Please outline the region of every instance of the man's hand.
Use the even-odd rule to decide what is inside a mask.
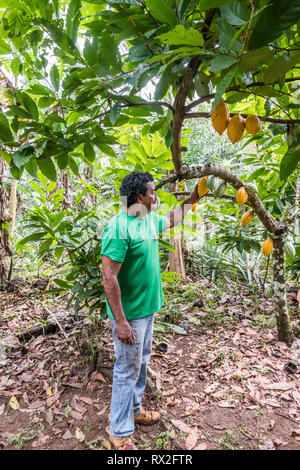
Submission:
[[[130,344],[130,345],[134,344],[134,342],[135,338],[131,327],[129,323],[125,320],[124,322],[116,322],[116,334],[119,340],[125,344]]]

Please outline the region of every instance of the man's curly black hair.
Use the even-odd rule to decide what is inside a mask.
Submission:
[[[128,207],[137,202],[137,199],[140,194],[145,196],[148,189],[147,183],[154,180],[152,176],[149,172],[134,171],[123,178],[122,183],[120,189],[120,193],[121,199],[124,205]]]

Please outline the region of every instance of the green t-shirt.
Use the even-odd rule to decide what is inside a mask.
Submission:
[[[116,216],[111,219],[105,227],[101,234],[102,248],[100,253],[116,261],[123,263],[118,275],[118,280],[120,287],[122,304],[125,315],[128,320],[137,319],[156,312],[160,309],[163,304],[163,300],[160,269],[158,242],[157,234],[162,231],[166,223],[166,217],[157,215],[153,211],[141,218],[129,215],[122,209]],[[108,303],[106,299],[107,312],[110,318],[114,318]]]

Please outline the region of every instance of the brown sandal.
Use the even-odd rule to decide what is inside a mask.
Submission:
[[[110,443],[114,446],[116,450],[138,450],[131,438],[131,436],[127,436],[122,438],[115,438],[111,436],[110,432],[108,427],[105,429],[109,437]]]
[[[160,414],[158,412],[154,411],[148,411],[143,408],[141,408],[141,412],[136,417],[135,415],[134,421],[135,423],[145,425],[150,425],[154,424],[158,422],[160,418]]]

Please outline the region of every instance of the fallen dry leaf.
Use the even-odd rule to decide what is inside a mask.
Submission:
[[[30,404],[29,403],[28,409],[37,409],[45,406],[45,402],[40,400],[37,400],[35,401]]]
[[[203,443],[199,444],[196,448],[195,446],[194,450],[205,450],[207,449],[207,445],[206,443]]]
[[[186,450],[192,450],[196,444],[199,436],[197,429],[193,429],[188,435],[188,436],[185,442],[185,446]]]
[[[75,419],[77,420],[81,420],[82,418],[82,414],[76,411],[72,410],[70,413],[70,416]]]
[[[9,401],[9,404],[12,409],[16,410],[20,408],[20,406],[16,397],[14,396],[12,396]]]
[[[85,440],[85,436],[81,430],[79,430],[81,429],[77,427],[76,430],[75,435],[76,439],[80,441],[81,442],[83,442]]]
[[[62,439],[66,440],[70,439],[74,437],[68,429],[64,434],[63,433]]]
[[[184,417],[189,416],[197,412],[200,408],[200,404],[196,404],[195,406],[191,408],[186,410],[186,413],[181,417]]]
[[[87,397],[82,396],[78,396],[76,395],[77,398],[85,403],[89,405],[93,405],[94,403],[95,402],[91,399]]]
[[[170,407],[174,407],[179,405],[181,403],[180,400],[173,397],[169,397],[166,401],[166,405]]]
[[[108,407],[108,405],[106,405],[103,409],[96,413],[99,417],[100,416],[103,415],[106,411]]]
[[[104,382],[105,384],[106,382],[106,381],[104,377],[101,373],[97,372],[94,372],[91,377],[91,380],[95,381],[95,380]]]
[[[0,414],[1,416],[4,412],[5,408],[5,404],[2,404],[0,407]]]
[[[32,447],[34,448],[39,447],[43,445],[48,441],[50,437],[49,435],[45,435],[42,433],[41,433],[38,439],[32,443]]]
[[[288,390],[294,387],[293,383],[281,382],[271,384],[263,385],[263,388],[267,390]]]
[[[190,434],[192,432],[192,428],[191,428],[183,422],[179,420],[177,420],[171,419],[171,423],[180,430],[188,434]]]
[[[53,414],[51,410],[45,412],[45,421],[51,426],[53,424],[53,420],[54,420]]]

